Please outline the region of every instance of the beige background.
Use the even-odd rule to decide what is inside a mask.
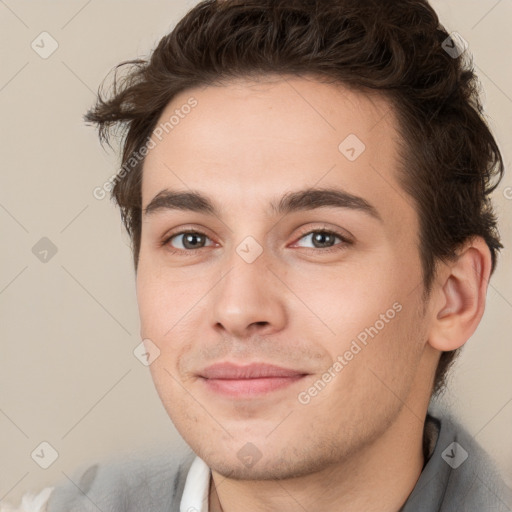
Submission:
[[[84,126],[81,117],[94,100],[94,92],[108,71],[120,61],[145,55],[196,1],[128,1],[98,0],[37,2],[16,0],[0,0],[0,66],[1,151],[0,224],[1,228],[0,275],[1,346],[0,359],[0,499],[17,503],[22,493],[65,479],[79,466],[118,454],[174,445],[179,438],[158,399],[148,371],[131,353],[140,342],[138,317],[131,257],[118,212],[108,199],[96,200],[91,191],[104,183],[117,167],[117,157],[100,149],[94,129]],[[490,283],[488,307],[483,322],[467,345],[442,405],[451,407],[469,430],[499,462],[508,483],[512,485],[512,345],[511,341],[512,319],[512,175],[508,174],[495,194],[505,246],[498,270]],[[512,149],[512,30],[512,3],[507,0],[436,0],[433,4],[449,30],[457,31],[468,41],[481,77],[489,118],[510,168]],[[50,34],[60,46],[51,56],[44,60],[30,46],[43,30]],[[48,469],[42,469],[30,455],[45,440],[60,454]],[[31,249],[44,236],[57,247],[57,253],[45,263],[36,258]]]

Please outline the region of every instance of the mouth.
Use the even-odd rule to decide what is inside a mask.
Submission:
[[[285,388],[301,380],[308,374],[300,371],[262,363],[255,363],[243,366],[224,362],[212,365],[203,370],[199,376],[202,381],[209,391],[232,398],[248,398],[262,396]]]

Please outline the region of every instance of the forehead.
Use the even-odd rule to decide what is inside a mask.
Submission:
[[[273,79],[256,81],[244,79],[231,80],[222,85],[208,86],[186,90],[175,97],[163,111],[152,136],[155,145],[146,158],[143,171],[143,207],[163,189],[184,190],[191,189],[203,191],[226,209],[239,203],[246,208],[260,206],[265,209],[265,200],[305,186],[338,187],[377,205],[392,218],[397,218],[411,207],[411,202],[398,184],[396,171],[398,167],[397,144],[398,134],[395,117],[387,100],[375,93],[369,94],[351,90],[344,86],[323,83],[310,79],[295,77],[280,77]]]

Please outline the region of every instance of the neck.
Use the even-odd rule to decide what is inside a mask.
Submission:
[[[315,473],[292,479],[276,481],[250,481],[232,480],[212,471],[212,480],[210,488],[210,512],[237,512],[243,502],[246,512],[284,512],[300,510],[332,510],[358,512],[398,512],[412,491],[421,473],[424,463],[423,449],[422,445],[425,413],[419,416],[405,405],[395,421],[378,440],[362,448],[349,458]]]

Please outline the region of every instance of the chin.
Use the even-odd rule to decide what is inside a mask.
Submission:
[[[283,456],[282,451],[274,456],[265,456],[265,446],[260,452],[252,443],[247,443],[240,448],[235,456],[227,458],[225,451],[213,453],[204,453],[196,452],[212,470],[226,478],[237,480],[258,480],[262,481],[273,480],[282,480],[301,477],[323,470],[334,461],[324,454],[318,454],[313,458],[308,457],[303,453],[299,453],[295,450],[288,450],[295,454],[291,456]]]

